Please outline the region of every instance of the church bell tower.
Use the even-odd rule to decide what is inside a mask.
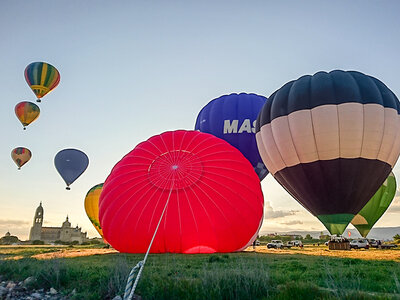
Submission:
[[[40,202],[40,204],[37,208],[35,214],[33,222],[33,226],[31,228],[29,238],[30,241],[36,240],[40,240],[41,238],[41,234],[43,222],[43,217],[44,211],[42,206],[42,202]]]

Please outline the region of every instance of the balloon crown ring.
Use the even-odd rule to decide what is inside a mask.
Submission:
[[[180,189],[185,188],[197,182],[201,178],[203,170],[202,164],[199,158],[194,154],[188,151],[182,150],[174,150],[162,154],[156,157],[151,163],[148,169],[148,177],[152,184],[159,188],[168,190],[173,189]]]

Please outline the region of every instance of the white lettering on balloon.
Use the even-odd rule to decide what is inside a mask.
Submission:
[[[256,120],[254,120],[252,126],[251,125],[250,119],[245,119],[241,125],[240,128],[239,125],[239,120],[224,120],[224,127],[223,134],[240,133],[246,132],[249,133],[255,133],[255,130]],[[239,130],[238,131],[238,126],[239,128]]]

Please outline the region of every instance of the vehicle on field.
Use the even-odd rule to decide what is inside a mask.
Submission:
[[[267,244],[267,248],[269,249],[272,248],[279,249],[283,248],[284,245],[282,241],[280,240],[271,240],[271,242]]]
[[[301,241],[299,240],[294,240],[287,242],[288,247],[289,246],[298,247],[302,247],[303,245]]]
[[[369,247],[370,247],[367,239],[366,239],[360,238],[362,239],[355,239],[350,242],[350,249],[359,249],[363,248],[365,249],[369,249]]]
[[[370,247],[377,248],[378,248],[379,242],[378,244],[378,240],[374,239],[370,238],[372,239],[368,239],[368,244],[369,242]]]

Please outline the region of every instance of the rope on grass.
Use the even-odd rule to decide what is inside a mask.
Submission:
[[[134,294],[137,285],[144,267],[146,261],[157,232],[165,212],[169,202],[172,190],[172,186],[171,186],[167,200],[159,220],[148,248],[146,253],[144,259],[137,264],[131,271],[128,277],[128,280],[124,296],[124,300],[131,300]],[[135,281],[132,288],[129,287],[130,292],[129,292],[127,297],[126,297],[128,286],[132,286],[133,276],[134,278],[134,273],[136,272],[137,268],[140,268]]]
[[[137,270],[143,265],[143,261],[139,261],[135,267],[133,268],[132,269],[129,274],[126,287],[125,290],[123,300],[128,299],[129,296],[131,292],[135,276]]]

